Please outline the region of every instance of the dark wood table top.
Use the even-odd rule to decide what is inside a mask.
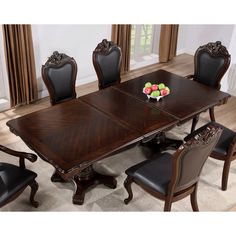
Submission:
[[[98,91],[74,100],[60,104],[8,121],[7,124],[10,128],[12,132],[21,137],[23,141],[43,159],[51,163],[62,175],[70,177],[92,163],[128,146],[141,140],[146,137],[176,124],[178,121],[169,115],[157,109],[155,109],[138,100],[110,87],[104,90]]]
[[[73,171],[73,169],[85,167],[92,162],[98,160],[116,150],[142,139],[142,137],[139,132],[133,129],[131,130],[121,123],[115,121],[105,114],[78,99],[74,99],[74,100],[45,109],[8,121],[7,124],[13,133],[20,136],[25,143],[37,153],[40,157],[49,162],[61,173],[66,174]]]
[[[67,178],[72,177],[96,161],[106,157],[113,153],[141,140],[153,134],[173,126],[180,121],[199,113],[209,107],[216,105],[221,101],[229,97],[226,93],[220,92],[168,72],[161,70],[112,87],[98,91],[73,100],[8,121],[7,124],[12,132],[21,137],[23,141],[43,159],[52,164],[60,174]],[[148,100],[146,96],[142,92],[145,82],[157,83],[164,82],[171,90],[171,94],[164,98],[160,102]]]
[[[110,87],[111,88],[104,89],[81,97],[81,99],[91,105],[104,112],[115,120],[122,123],[133,130],[137,130],[141,136],[147,137],[153,134],[175,125],[178,121],[173,117],[166,113],[158,109],[153,109],[153,107],[144,102],[140,101],[133,97],[128,96],[120,91]]]
[[[186,120],[207,109],[221,103],[225,102],[230,96],[229,94],[213,89],[209,87],[196,82],[163,70],[159,70],[152,73],[144,75],[138,78],[122,83],[115,87],[116,88],[125,93],[141,100],[149,104],[151,104],[157,108],[166,112],[174,116],[181,121]],[[164,97],[162,100],[158,101],[151,99],[149,100],[146,95],[142,93],[144,86],[146,82],[157,83],[163,83],[170,88],[171,92],[168,96]]]

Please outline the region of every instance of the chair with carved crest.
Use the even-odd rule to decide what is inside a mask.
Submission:
[[[224,161],[222,177],[221,182],[221,188],[223,191],[227,190],[228,180],[231,162],[236,159],[236,132],[218,123],[214,122],[210,122],[199,129],[203,129],[207,127],[206,126],[212,125],[219,126],[223,131],[218,142],[211,153],[210,156],[211,157],[218,160]],[[196,131],[194,131],[194,132],[188,135],[185,139],[186,142],[189,139],[193,136],[194,136]]]
[[[33,206],[37,208],[38,206],[38,202],[34,200],[35,195],[38,189],[38,184],[35,179],[36,179],[37,175],[36,173],[30,170],[26,169],[25,164],[25,159],[30,160],[28,161],[34,162],[37,160],[37,156],[34,154],[22,152],[15,151],[0,145],[0,151],[12,156],[15,156],[19,158],[19,166],[3,162],[0,162],[0,208],[11,202],[17,198],[24,190],[28,186],[32,187],[31,188],[30,201]]]
[[[219,90],[221,86],[220,82],[222,78],[226,72],[230,64],[231,57],[226,47],[222,45],[220,41],[211,42],[199,47],[196,51],[194,57],[194,74],[186,76],[186,78],[191,79],[195,81]],[[192,133],[195,128],[199,118],[197,115],[193,120],[191,131]],[[214,108],[210,108],[209,111],[211,121],[215,121]]]
[[[98,85],[99,89],[103,89],[110,86],[120,83],[121,79],[120,74],[122,55],[120,47],[115,44],[111,41],[107,41],[106,39],[103,39],[101,43],[99,43],[93,52],[93,63],[98,79]]]
[[[54,105],[76,98],[75,84],[76,80],[77,70],[77,65],[75,61],[72,57],[67,56],[66,54],[55,51],[48,59],[41,69],[42,75],[43,80],[48,90],[51,104]]]
[[[149,193],[157,198],[165,201],[164,211],[170,211],[172,203],[182,199],[189,195],[190,195],[191,203],[193,211],[199,211],[197,201],[197,188],[202,168],[212,150],[216,144],[222,132],[222,128],[215,126],[207,126],[205,129],[197,130],[194,136],[178,148],[174,154],[166,153],[157,154],[152,158],[144,161],[131,167],[125,171],[127,175],[124,185],[129,195],[124,201],[126,205],[132,200],[133,196],[131,185],[134,182],[140,186]]]

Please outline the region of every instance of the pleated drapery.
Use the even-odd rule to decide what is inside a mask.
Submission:
[[[178,25],[161,25],[160,39],[159,50],[159,62],[166,62],[170,60],[175,56],[176,56],[177,45],[178,31]]]
[[[37,98],[37,86],[35,64],[32,35],[31,25],[3,25],[4,43],[5,53],[7,68],[9,82],[10,96],[11,107],[14,107],[18,105],[27,104],[36,100]]]
[[[130,70],[130,57],[131,39],[131,25],[112,25],[112,33],[111,40],[119,46],[120,46],[122,52],[122,56],[121,73],[126,72]]]

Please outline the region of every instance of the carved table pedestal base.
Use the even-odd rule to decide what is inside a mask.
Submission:
[[[73,204],[76,204],[81,205],[84,203],[84,199],[86,190],[99,184],[103,184],[108,187],[114,189],[116,188],[117,184],[117,182],[114,176],[103,175],[98,173],[93,170],[92,165],[86,168],[77,175],[73,177],[73,181],[75,185],[75,192],[73,196]],[[53,182],[65,182],[61,176],[55,171],[51,178],[52,183]]]

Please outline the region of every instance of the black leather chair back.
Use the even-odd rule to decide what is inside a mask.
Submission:
[[[96,48],[93,52],[93,63],[95,70],[97,74],[99,85],[99,89],[103,89],[110,86],[115,84],[120,83],[120,76],[121,60],[122,56],[120,47],[119,47],[112,42],[105,39],[100,43],[98,44]]]
[[[220,82],[222,78],[227,70],[230,64],[230,56],[225,46],[221,45],[221,41],[218,41],[214,43],[209,43],[198,48],[195,54],[194,59],[195,70],[194,71],[194,80],[211,87],[218,89],[220,89]]]
[[[51,104],[54,105],[71,99],[76,98],[75,84],[77,72],[77,65],[74,59],[64,54],[58,53],[57,51],[53,53],[53,54],[42,67],[42,76],[46,86],[49,92]]]
[[[207,126],[204,130],[200,130],[189,140],[182,146],[180,153],[177,153],[178,157],[176,158],[176,162],[174,162],[174,173],[173,178],[175,182],[174,192],[178,192],[189,187],[198,182],[201,171],[203,166],[211,152],[214,147],[218,141],[222,131],[221,127],[211,126]]]

